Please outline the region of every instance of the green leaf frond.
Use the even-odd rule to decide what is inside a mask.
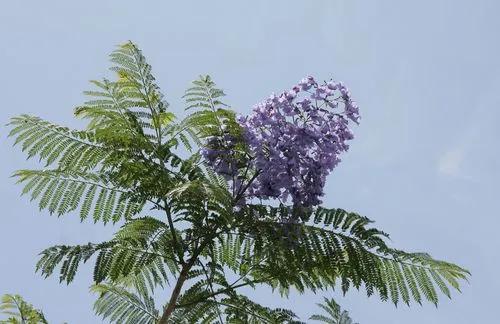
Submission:
[[[256,206],[247,206],[238,217],[250,217],[249,225],[240,227],[238,232],[224,234],[220,236],[214,255],[214,261],[224,265],[256,282],[266,282],[286,295],[289,288],[294,287],[299,291],[335,288],[338,283],[344,293],[352,286],[359,289],[363,284],[368,296],[377,291],[383,300],[390,298],[395,305],[400,301],[409,304],[412,299],[420,304],[423,298],[437,305],[438,299],[437,289],[449,297],[449,286],[459,290],[459,281],[468,279],[469,271],[450,263],[433,259],[429,255],[420,253],[408,253],[388,247],[384,239],[388,235],[374,228],[365,226],[371,222],[365,217],[339,209],[318,208],[302,211],[297,214],[306,222],[298,222],[294,209]]]
[[[195,137],[202,139],[213,136],[222,136],[227,133],[236,136],[241,135],[241,129],[235,119],[236,115],[232,110],[227,109],[227,105],[220,100],[226,95],[221,89],[218,89],[208,74],[207,76],[202,76],[197,80],[193,81],[193,86],[187,90],[184,96],[187,104],[186,110],[196,109],[196,111],[189,115],[182,123],[188,129],[194,133]]]
[[[128,287],[119,285],[103,283],[91,286],[91,292],[99,295],[94,304],[94,309],[97,315],[108,320],[112,323],[129,324],[152,324],[156,323],[159,317],[153,298],[147,295],[130,291]]]
[[[201,110],[217,110],[218,108],[227,107],[221,100],[225,95],[223,90],[217,88],[210,76],[206,75],[207,76],[200,76],[199,79],[192,82],[192,86],[186,92],[184,96],[187,104],[186,110],[193,109],[193,108]]]
[[[227,315],[227,323],[242,324],[247,324],[245,323],[254,324],[264,323],[273,324],[296,324],[303,323],[296,320],[297,316],[292,311],[284,309],[272,309],[261,305],[252,301],[246,297],[241,295],[237,295],[230,298],[225,298],[220,301],[220,304],[225,307],[225,312]]]
[[[207,299],[185,307],[179,307],[173,312],[172,321],[175,323],[214,323],[248,324],[258,324],[262,323],[271,324],[298,324],[303,323],[297,320],[297,316],[290,310],[278,308],[274,309],[263,306],[242,295],[236,294],[231,294],[233,295],[218,299]],[[180,300],[185,302],[185,298]]]
[[[172,209],[178,219],[188,221],[194,224],[201,224],[200,221],[212,221],[220,224],[224,223],[229,225],[234,217],[232,205],[232,197],[230,192],[225,187],[200,179],[194,181],[190,181],[178,186],[169,192],[168,197],[172,197]]]
[[[149,139],[160,145],[161,129],[169,125],[175,118],[174,114],[166,111],[168,106],[151,72],[151,67],[139,48],[130,41],[121,45],[110,54],[110,59],[115,65],[109,69],[116,73],[118,77],[116,81],[105,80],[92,82],[96,87],[97,91],[87,91],[86,94],[94,98],[75,110],[77,116],[90,119],[89,128],[94,129],[103,129],[119,132],[121,138],[128,134],[133,141],[142,138]]]
[[[336,303],[334,299],[324,298],[324,303],[320,303],[316,304],[328,315],[322,315],[318,314],[312,315],[309,319],[314,321],[318,321],[323,323],[334,324],[359,324],[354,322],[350,317],[348,312],[340,309],[342,308]]]
[[[24,184],[22,194],[30,194],[32,200],[38,200],[40,210],[47,209],[50,213],[54,213],[58,215],[66,214],[79,208],[81,221],[85,219],[91,214],[93,218],[94,222],[101,221],[105,223],[110,221],[115,222],[121,219],[129,219],[134,215],[141,211],[145,201],[135,197],[128,191],[115,188],[105,179],[97,174],[73,171],[47,170],[19,170],[13,175],[18,178],[18,182]]]
[[[212,301],[203,301],[190,306],[191,307],[178,308],[172,313],[171,320],[172,323],[187,324],[195,323],[212,324],[218,324],[222,322],[218,319],[218,315],[220,311],[218,304]]]
[[[89,261],[92,256],[96,255],[94,267],[94,281],[98,283],[108,280],[115,282],[126,282],[132,280],[136,288],[142,287],[145,291],[147,287],[151,290],[158,286],[164,287],[168,282],[168,271],[173,274],[178,273],[178,265],[175,260],[171,233],[165,224],[151,217],[143,217],[129,222],[122,227],[113,240],[98,244],[91,244],[71,246],[54,246],[43,251],[37,265],[36,269],[45,277],[52,275],[55,269],[59,267],[59,281],[70,283],[74,278],[80,264]]]
[[[28,158],[38,156],[40,160],[45,162],[47,166],[57,162],[58,168],[63,169],[82,170],[93,169],[104,161],[109,155],[109,151],[99,144],[96,133],[92,131],[75,131],[43,120],[37,117],[26,115],[22,115],[17,117],[12,118],[9,124],[12,128],[9,135],[11,137],[15,137],[15,141],[14,146],[18,144],[22,146],[22,150],[27,153]]]
[[[49,324],[40,310],[35,309],[32,305],[27,302],[19,295],[6,294],[1,297],[0,302],[0,313],[9,317],[6,319],[0,319],[0,324]]]

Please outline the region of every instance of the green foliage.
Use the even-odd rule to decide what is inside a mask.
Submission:
[[[266,307],[260,305],[243,296],[239,295],[239,296],[222,300],[222,304],[230,306],[226,308],[227,319],[228,323],[241,324],[245,324],[247,323],[252,324],[267,323],[271,324],[285,323],[290,324],[299,322],[295,320],[297,317],[293,312],[283,309],[273,309]]]
[[[12,119],[10,134],[30,158],[36,156],[52,169],[17,171],[14,175],[24,187],[22,192],[38,202],[40,208],[59,215],[77,212],[82,220],[92,218],[95,222],[120,223],[120,228],[108,241],[71,246],[59,245],[43,250],[35,269],[45,277],[58,273],[61,282],[72,283],[82,263],[93,263],[93,290],[98,296],[94,307],[97,314],[114,323],[298,323],[297,317],[289,310],[267,308],[238,293],[239,288],[266,285],[286,296],[292,287],[301,292],[340,288],[345,294],[350,288],[364,289],[368,296],[376,293],[384,300],[391,300],[394,304],[429,301],[437,305],[440,292],[449,297],[451,288],[459,290],[459,283],[470,274],[459,266],[434,259],[423,253],[408,253],[389,247],[387,234],[371,226],[372,220],[341,209],[303,208],[257,204],[239,205],[245,189],[253,181],[256,171],[248,167],[249,156],[233,111],[222,102],[223,93],[208,76],[199,77],[185,93],[188,116],[180,120],[170,111],[141,51],[131,42],[118,47],[111,55],[116,80],[91,81],[95,89],[86,93],[91,99],[75,110],[75,115],[88,121],[86,130],[71,130],[32,116],[23,115]],[[205,145],[224,145],[226,134],[232,138],[232,153],[239,162],[241,188],[235,193],[226,180],[204,164],[198,151]],[[323,308],[331,317],[314,317],[336,323],[350,323],[347,315],[332,301],[327,301]],[[171,288],[171,297],[160,313],[156,310],[152,297],[157,289]]]
[[[253,281],[266,283],[286,294],[291,286],[301,292],[307,289],[315,291],[326,287],[335,288],[338,283],[344,293],[352,286],[358,289],[363,285],[369,297],[376,290],[384,301],[390,297],[395,305],[401,300],[408,305],[412,299],[421,304],[422,297],[437,305],[438,297],[437,288],[450,297],[449,285],[458,289],[458,281],[466,278],[468,272],[458,266],[431,258],[428,254],[408,253],[390,248],[385,241],[388,235],[381,231],[367,226],[371,221],[365,217],[339,209],[328,209],[320,207],[313,210],[295,210],[283,206],[279,208],[247,205],[241,212],[238,219],[249,219],[237,234],[227,233],[221,237],[217,246],[214,261],[224,265],[236,272],[250,277]],[[302,218],[303,222],[289,222],[296,217]]]
[[[310,317],[310,320],[318,321],[320,322],[332,324],[359,324],[353,322],[349,315],[348,311],[342,311],[340,306],[334,301],[336,300],[324,298],[324,304],[316,304],[321,308],[328,314],[326,315],[314,315]]]
[[[91,244],[72,246],[54,246],[43,251],[36,267],[45,277],[51,276],[57,266],[61,265],[59,272],[59,280],[69,283],[74,279],[80,263],[88,261],[92,256],[96,255],[94,270],[94,281],[98,283],[108,280],[114,281],[121,280],[125,277],[133,275],[135,280],[141,280],[143,286],[152,289],[158,285],[163,287],[168,281],[167,270],[173,274],[179,271],[174,260],[174,252],[171,245],[171,234],[167,225],[160,221],[150,217],[145,217],[133,220],[124,225],[116,235],[114,240],[98,244]]]
[[[153,139],[158,140],[159,136],[158,131],[169,123],[175,116],[167,111],[168,103],[163,100],[163,96],[155,82],[155,78],[151,73],[151,67],[146,61],[140,50],[133,43],[129,42],[118,47],[110,56],[115,66],[109,68],[118,75],[118,80],[114,82],[105,79],[101,81],[92,81],[98,91],[89,91],[85,93],[94,98],[75,110],[76,116],[90,119],[90,128],[103,133],[110,141],[139,147],[143,145],[148,145],[147,139]]]
[[[12,118],[10,136],[15,138],[15,144],[22,145],[22,150],[27,152],[28,158],[36,156],[48,166],[55,165],[53,170],[20,170],[14,174],[25,186],[22,193],[31,193],[31,200],[38,199],[40,208],[60,215],[79,209],[82,221],[92,212],[93,221],[114,222],[130,218],[140,212],[145,202],[154,197],[164,196],[175,182],[197,177],[196,154],[185,162],[171,150],[179,145],[179,137],[186,140],[185,127],[174,123],[175,115],[165,110],[168,106],[154,81],[150,66],[134,44],[126,43],[118,48],[111,56],[116,65],[110,69],[118,74],[117,81],[91,81],[99,89],[85,93],[93,98],[75,110],[75,116],[90,120],[86,130],[72,130],[44,121],[37,117],[23,115]]]
[[[222,135],[226,129],[230,126],[235,116],[234,112],[225,108],[227,107],[221,100],[225,93],[220,89],[216,88],[216,86],[209,76],[200,76],[200,79],[193,81],[193,86],[187,90],[184,96],[187,106],[186,110],[196,109],[196,111],[187,117],[184,122],[195,131],[196,137],[201,139],[212,136],[218,135]]]
[[[109,153],[103,147],[98,144],[95,132],[89,131],[75,131],[43,120],[37,117],[26,115],[12,118],[9,124],[12,128],[9,134],[12,137],[16,137],[15,145],[21,145],[21,150],[27,153],[28,159],[38,155],[40,161],[44,161],[47,166],[56,163],[60,169],[83,171],[87,169],[91,169],[106,159]]]
[[[115,222],[121,219],[130,219],[132,215],[137,214],[142,208],[145,202],[134,198],[131,192],[111,186],[108,180],[98,174],[59,169],[52,170],[19,170],[13,175],[18,177],[18,183],[25,183],[23,194],[31,193],[31,200],[39,199],[39,204],[40,210],[46,209],[52,214],[62,215],[73,211],[80,208],[80,216],[81,220],[86,219],[91,213],[95,223],[101,219],[104,223],[111,221]]]
[[[158,318],[158,312],[155,307],[154,300],[150,297],[146,295],[136,294],[129,291],[124,287],[112,284],[99,284],[91,287],[92,292],[99,295],[94,305],[94,309],[96,313],[111,322],[127,324],[153,324],[157,322]]]
[[[40,310],[35,309],[32,305],[25,301],[22,297],[18,295],[13,295],[7,294],[3,295],[0,301],[0,313],[9,317],[4,320],[0,319],[0,323],[5,324],[49,324]]]
[[[188,307],[179,307],[173,315],[172,320],[173,323],[221,323],[244,324],[257,324],[261,323],[276,324],[298,324],[303,322],[298,321],[296,316],[292,311],[278,308],[274,309],[267,307],[261,305],[240,294],[232,294],[229,296],[218,299],[207,299],[196,303]]]

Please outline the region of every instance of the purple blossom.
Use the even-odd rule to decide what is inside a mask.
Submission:
[[[252,114],[246,117],[238,116],[237,121],[244,130],[244,139],[251,157],[247,162],[252,170],[259,173],[246,191],[246,197],[264,199],[276,198],[285,203],[290,198],[295,206],[306,206],[320,205],[327,176],[340,162],[340,154],[347,151],[349,147],[347,141],[353,139],[353,134],[349,127],[349,121],[359,123],[359,108],[351,98],[349,90],[340,82],[331,81],[320,85],[310,76],[303,79],[289,90],[277,95],[273,94],[269,98],[254,106]],[[219,173],[229,178],[235,178],[239,171],[235,161],[231,160],[229,152],[232,148],[227,145],[232,140],[224,137],[225,145],[221,145],[219,138],[212,138],[208,143],[202,154],[211,166]],[[224,147],[224,149],[209,149],[215,147]],[[239,180],[238,186],[242,186]]]

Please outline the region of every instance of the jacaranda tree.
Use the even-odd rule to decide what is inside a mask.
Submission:
[[[239,116],[221,101],[224,94],[208,76],[199,77],[185,93],[187,117],[179,118],[171,112],[141,51],[131,42],[120,46],[111,54],[116,80],[91,81],[96,89],[85,92],[91,99],[75,110],[75,115],[89,122],[84,130],[72,130],[32,116],[22,115],[11,120],[11,135],[29,158],[38,157],[46,166],[39,170],[19,170],[14,174],[24,186],[23,193],[38,201],[40,208],[57,215],[77,213],[83,222],[90,218],[96,223],[118,223],[122,226],[109,241],[72,246],[60,245],[44,250],[35,268],[45,277],[57,274],[61,282],[71,283],[83,263],[93,263],[93,292],[97,293],[95,312],[114,323],[297,323],[299,319],[289,310],[268,308],[242,294],[240,288],[266,286],[284,296],[294,288],[297,292],[360,289],[395,304],[428,301],[437,305],[439,292],[449,297],[451,287],[459,290],[459,282],[468,277],[468,272],[459,266],[432,258],[426,253],[409,253],[389,247],[386,233],[373,227],[369,218],[338,208],[320,206],[327,175],[337,166],[353,135],[350,126],[359,122],[358,108],[344,84],[333,81],[319,83],[309,76],[287,91],[270,97],[254,107],[250,116]],[[330,315],[316,315],[311,318],[336,323],[350,323],[350,318],[331,300],[323,307]],[[153,294],[162,289],[169,290],[169,300],[162,300]]]

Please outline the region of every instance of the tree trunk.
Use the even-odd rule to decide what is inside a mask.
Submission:
[[[183,266],[169,301],[165,308],[161,318],[157,324],[167,324],[170,317],[176,306],[178,297],[179,297],[182,287],[187,278],[188,273],[191,268],[195,262],[196,258],[197,257],[193,257],[188,263]]]
[[[191,257],[188,262],[183,265],[180,274],[169,301],[165,308],[161,318],[157,324],[167,324],[173,311],[175,310],[178,298],[180,294],[183,285],[187,278],[188,273],[198,259],[199,255],[211,240],[206,240],[193,252]],[[213,237],[210,238],[213,239]]]

